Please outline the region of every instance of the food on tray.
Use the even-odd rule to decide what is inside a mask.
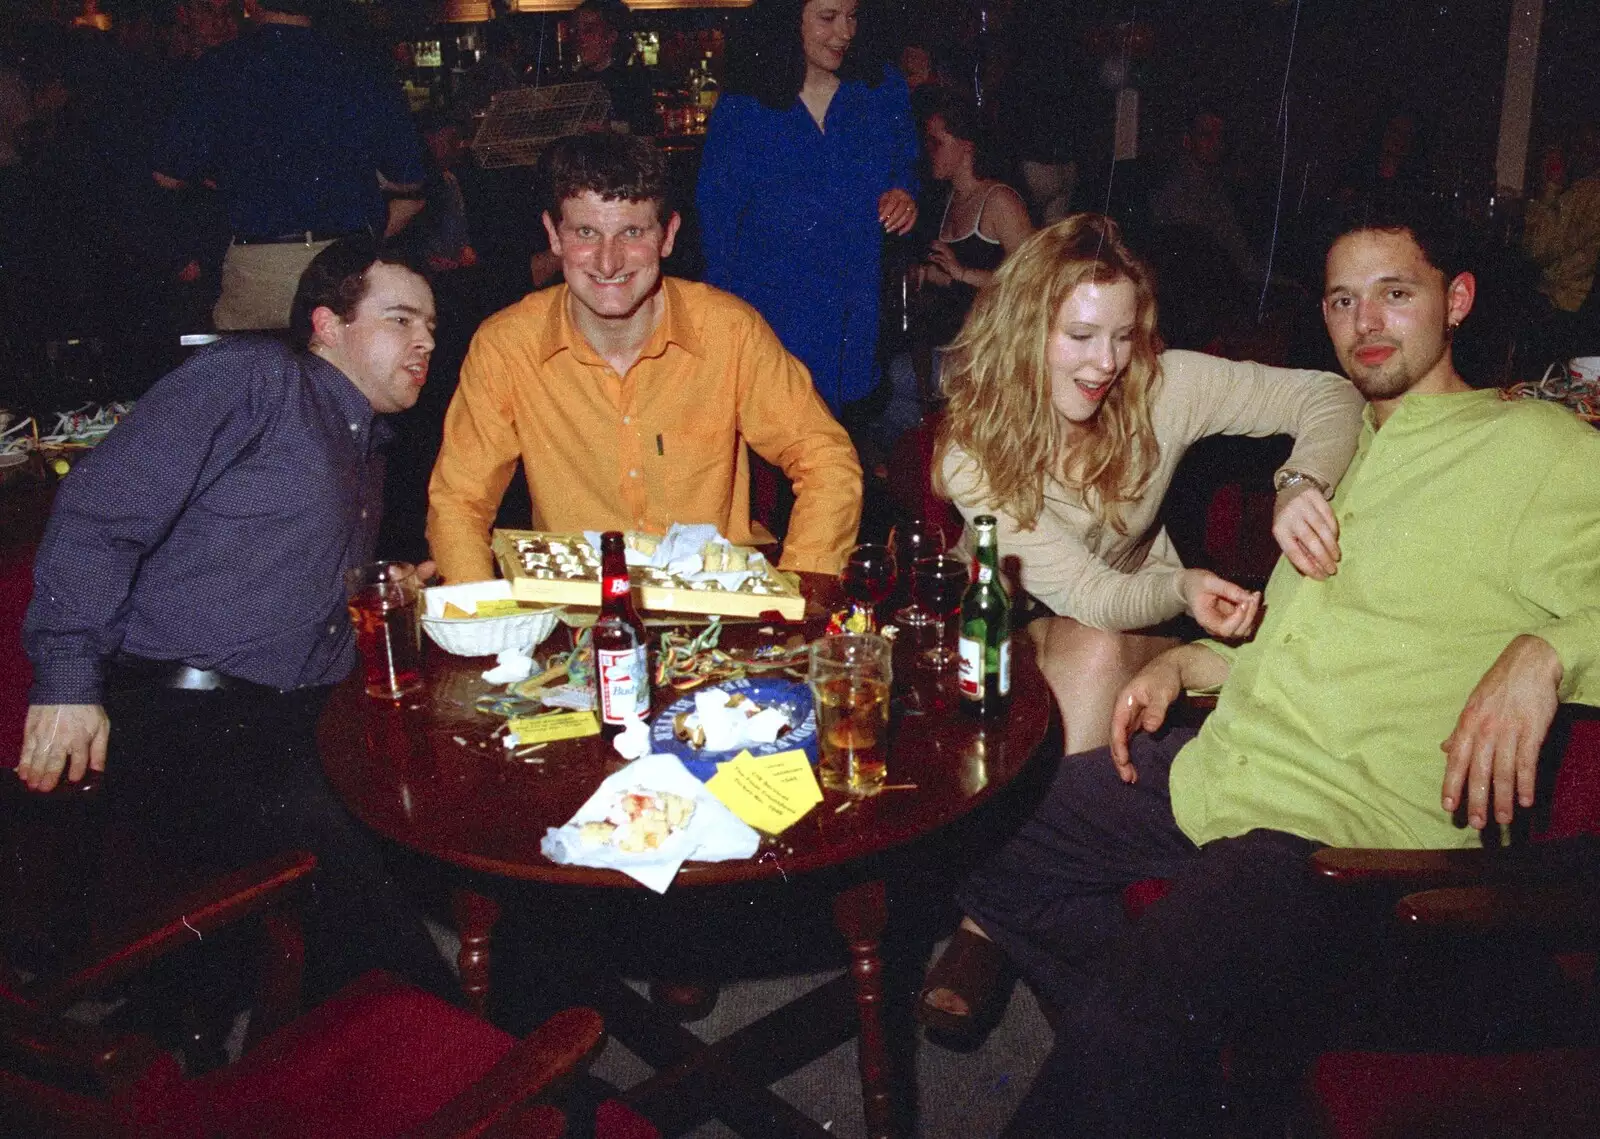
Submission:
[[[631,532],[625,535],[630,561],[629,574],[641,609],[756,616],[775,611],[791,621],[803,618],[806,603],[796,583],[779,573],[759,551],[731,544],[718,535],[677,550],[672,533],[665,536]],[[583,535],[498,529],[494,532],[493,546],[505,578],[511,582],[513,595],[521,600],[573,606],[594,606],[600,604],[599,556]],[[643,559],[653,559],[655,564],[637,564]]]
[[[473,617],[473,614],[451,602],[446,602],[444,608],[442,615],[443,617],[457,619]]]
[[[589,846],[609,845],[625,852],[636,853],[657,849],[673,834],[686,828],[694,815],[696,805],[693,799],[673,793],[638,790],[622,793],[604,821],[590,821],[580,826],[580,841]]]

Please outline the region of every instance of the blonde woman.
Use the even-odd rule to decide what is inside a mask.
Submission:
[[[1019,559],[1022,585],[1053,616],[1031,626],[1045,672],[1063,712],[1069,755],[1107,744],[1112,697],[1144,662],[1175,642],[1159,628],[1185,612],[1215,637],[1242,637],[1253,627],[1260,596],[1205,570],[1184,568],[1156,517],[1175,469],[1190,444],[1214,434],[1295,436],[1294,452],[1277,474],[1276,539],[1301,572],[1323,577],[1333,570],[1334,524],[1326,500],[1353,454],[1364,401],[1347,380],[1329,373],[1276,368],[1160,348],[1151,272],[1124,244],[1114,221],[1079,213],[1038,232],[1000,267],[947,354],[943,386],[950,403],[936,452],[936,479],[964,516],[997,514],[1002,555]]]
[[[950,401],[935,453],[935,481],[969,521],[980,513],[996,514],[1002,557],[1019,559],[1022,587],[1051,614],[1028,626],[1065,723],[1068,755],[1107,745],[1114,696],[1141,666],[1178,640],[1164,625],[1185,612],[1214,637],[1248,636],[1258,614],[1260,596],[1210,572],[1183,567],[1156,516],[1176,467],[1188,446],[1206,435],[1294,435],[1294,452],[1276,475],[1275,538],[1298,571],[1321,580],[1335,571],[1336,527],[1327,499],[1354,453],[1364,400],[1348,381],[1331,373],[1284,369],[1161,348],[1151,272],[1124,244],[1114,221],[1079,213],[1037,232],[999,267],[946,356],[943,388]],[[1003,958],[968,919],[930,975],[918,1007],[919,1020],[956,1041],[986,1027]]]

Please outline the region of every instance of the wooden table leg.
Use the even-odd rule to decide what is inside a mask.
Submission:
[[[490,985],[491,933],[501,914],[498,904],[490,898],[461,887],[453,893],[453,909],[460,939],[458,961],[461,989],[470,1009],[480,1017],[486,1017]]]
[[[860,1027],[858,1052],[866,1130],[870,1139],[891,1139],[893,1133],[890,1064],[883,1014],[884,992],[880,944],[887,918],[885,885],[881,878],[849,886],[834,901],[834,923],[847,942],[855,988]]]

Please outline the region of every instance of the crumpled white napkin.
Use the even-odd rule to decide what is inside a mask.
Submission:
[[[766,707],[753,716],[747,714],[747,704],[728,707],[730,694],[723,689],[702,689],[694,694],[697,723],[705,730],[705,751],[710,752],[724,752],[746,747],[773,743],[782,729],[790,724],[788,717],[778,708]]]
[[[497,653],[497,666],[481,673],[482,679],[491,684],[506,684],[517,683],[529,678],[533,668],[533,660],[528,650],[509,649]]]
[[[643,718],[633,714],[627,718],[622,731],[612,741],[613,747],[622,758],[628,760],[637,760],[649,752],[649,727]]]
[[[685,769],[676,756],[653,753],[606,778],[566,825],[548,829],[541,843],[541,851],[555,863],[618,869],[656,892],[664,894],[684,860],[721,861],[751,857],[759,847],[759,833],[740,820]],[[583,845],[579,836],[582,823],[604,820],[622,793],[638,791],[672,792],[694,800],[697,808],[687,827],[669,837],[657,851],[627,853],[610,845]]]

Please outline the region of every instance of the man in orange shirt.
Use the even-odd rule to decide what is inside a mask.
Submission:
[[[816,393],[806,368],[787,353],[760,315],[742,300],[709,286],[661,276],[660,261],[671,251],[681,218],[666,208],[667,160],[648,140],[608,132],[558,140],[541,159],[556,210],[542,214],[553,252],[561,259],[565,284],[534,293],[485,321],[473,339],[445,423],[443,442],[430,483],[427,538],[442,575],[453,582],[493,577],[489,532],[518,457],[524,462],[537,527],[549,530],[611,529],[662,532],[672,523],[711,523],[737,544],[771,539],[749,519],[749,447],[781,469],[793,484],[795,502],[779,565],[787,569],[835,574],[854,540],[861,509],[861,467],[848,437]]]

